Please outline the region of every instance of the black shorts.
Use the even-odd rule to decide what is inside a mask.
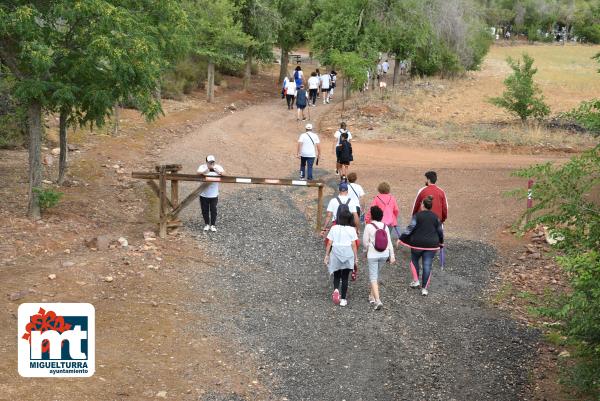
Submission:
[[[329,92],[330,89],[328,88],[321,88],[321,92]]]
[[[338,160],[338,163],[342,165],[348,166],[350,165],[350,161],[348,160]]]

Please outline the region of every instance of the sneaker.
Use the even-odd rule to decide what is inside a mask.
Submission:
[[[410,288],[416,289],[417,288],[421,285],[420,284],[418,280],[414,281],[413,281],[409,284]]]
[[[428,294],[428,290],[426,288],[422,288],[424,289],[421,289],[421,295],[423,296],[427,296]]]
[[[210,225],[210,229],[212,232],[216,232],[217,230],[216,226],[212,225],[211,227]]]
[[[375,304],[376,302],[375,298],[373,296],[369,295],[369,303],[371,304]]]
[[[202,230],[206,232],[210,229],[210,225],[205,225],[204,229]]]
[[[381,301],[378,301],[375,303],[374,310],[380,310],[383,306],[383,305]]]
[[[342,299],[339,304],[342,308],[343,307],[347,306],[347,301],[346,299]]]
[[[333,291],[332,297],[333,303],[337,305],[340,304],[340,296],[338,288]]]
[[[302,172],[299,173],[299,178],[302,179],[304,178],[304,176]]]

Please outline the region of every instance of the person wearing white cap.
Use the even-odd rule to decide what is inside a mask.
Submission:
[[[219,191],[219,182],[211,182],[200,195],[199,199],[203,218],[205,223],[204,232],[211,231],[216,232],[217,207]],[[224,168],[216,163],[216,158],[212,155],[208,155],[206,158],[206,163],[200,166],[197,171],[198,174],[206,176],[220,176],[224,174]]]
[[[318,135],[312,131],[312,124],[308,123],[305,127],[307,132],[301,134],[298,140],[297,149],[297,157],[299,157],[301,161],[300,166],[300,179],[304,179],[313,180],[313,165],[316,158],[318,165],[318,160],[321,153],[320,142]]]

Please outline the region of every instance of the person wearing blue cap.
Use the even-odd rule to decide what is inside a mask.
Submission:
[[[340,211],[347,210],[353,215],[354,226],[359,236],[359,226],[360,228],[358,213],[359,205],[349,196],[348,191],[349,190],[347,182],[343,181],[338,185],[339,194],[330,200],[327,207],[327,212],[325,221],[321,235],[325,237],[329,228],[329,223],[333,223],[335,222]]]

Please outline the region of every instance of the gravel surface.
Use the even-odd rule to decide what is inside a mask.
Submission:
[[[201,219],[189,219],[185,225],[198,235],[199,245],[217,261],[217,268],[192,278],[225,294],[228,302],[202,304],[214,334],[238,344],[241,351],[250,353],[261,361],[259,381],[271,391],[274,399],[303,400],[482,400],[511,401],[522,399],[537,335],[485,305],[481,297],[488,275],[488,267],[495,257],[493,248],[483,243],[453,239],[447,241],[446,269],[441,272],[435,260],[429,297],[422,297],[418,291],[409,289],[408,251],[398,252],[399,260],[396,266],[386,266],[381,275],[381,297],[385,308],[373,312],[368,302],[368,273],[364,259],[358,281],[350,283],[347,308],[336,306],[331,302],[332,285],[322,261],[324,253],[323,243],[291,200],[293,195],[303,189],[264,188],[236,191],[220,198],[218,233],[203,233]],[[239,399],[212,395],[208,399]]]

